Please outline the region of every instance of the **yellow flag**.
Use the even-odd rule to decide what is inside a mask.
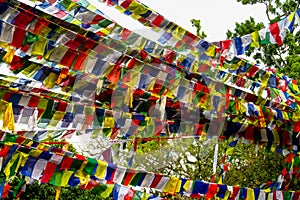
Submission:
[[[173,33],[172,31],[172,34],[176,39],[181,40],[182,40],[182,39],[184,36],[186,32],[187,31],[182,28],[183,27],[178,26],[174,31]]]
[[[4,170],[4,174],[5,174],[7,179],[11,178],[10,177],[11,172],[11,168],[12,166],[19,157],[19,153],[15,153],[7,164]]]
[[[255,200],[254,191],[252,188],[247,188],[247,200]]]
[[[30,151],[30,155],[33,156],[37,158],[42,152],[42,150],[37,149],[33,149]]]
[[[272,130],[274,137],[274,141],[278,144],[280,144],[280,138],[278,133],[276,129],[274,129]]]
[[[21,71],[21,73],[25,75],[26,76],[30,77],[34,75],[32,74],[35,74],[40,68],[40,66],[34,63],[33,62],[30,66]]]
[[[296,11],[295,11],[292,13],[287,17],[288,21],[290,21],[290,23],[293,19],[295,15]]]
[[[81,166],[79,170],[77,170],[77,173],[76,171],[75,176],[79,178],[81,186],[82,185],[83,185],[87,184],[90,176],[84,172],[83,171],[83,170],[85,167],[88,161],[84,161]]]
[[[61,120],[62,120],[65,114],[65,112],[60,111],[56,111],[53,116],[49,124],[48,128],[55,128],[59,122]]]
[[[7,53],[6,53],[2,59],[4,61],[9,64],[12,62],[14,55],[14,54],[16,50],[12,49],[8,49]]]
[[[75,9],[79,7],[80,7],[80,5],[76,3],[71,1],[66,9],[68,11],[74,10]],[[88,7],[89,10],[91,10],[91,5],[92,7],[91,3]]]
[[[128,8],[127,9],[137,15],[143,14],[147,13],[148,9],[144,6],[135,1],[132,1]]]
[[[4,114],[3,124],[3,128],[1,129],[5,130],[7,129],[13,132],[15,131],[14,116],[13,111],[12,104],[11,102],[7,104],[7,106],[6,110]]]
[[[108,198],[112,192],[113,188],[114,188],[114,184],[108,184],[106,190],[101,193],[101,197],[106,198]]]
[[[192,181],[188,180],[187,180],[183,187],[185,191],[188,191],[189,190],[190,182]]]
[[[259,36],[258,31],[256,31],[252,33],[251,34],[252,41],[250,45],[252,47],[259,48],[260,47],[259,40]]]
[[[222,184],[223,182],[222,177],[220,177],[218,183],[218,184]]]
[[[50,89],[54,87],[52,86],[54,86],[56,81],[58,77],[58,74],[54,73],[55,72],[50,72],[50,73],[44,81],[44,83],[43,81],[45,87]]]
[[[229,147],[226,151],[227,156],[228,155],[232,155],[234,150],[234,147]]]
[[[103,179],[105,175],[108,164],[109,163],[99,160],[97,160],[98,164],[98,166],[96,170],[95,176],[100,179]]]
[[[177,184],[176,191],[176,192],[180,192],[181,188],[182,181],[183,180],[179,179]]]
[[[174,194],[175,192],[176,187],[179,181],[179,178],[175,177],[171,177],[167,184],[166,185],[163,191],[170,194]]]
[[[246,108],[244,104],[243,105],[242,101],[238,101],[237,103],[238,107],[238,111],[240,114],[244,114],[246,112]]]
[[[224,197],[224,200],[227,200],[231,194],[232,193],[228,190],[227,190]]]
[[[289,117],[287,112],[286,111],[282,111],[282,115],[284,120],[289,120]]]
[[[83,23],[79,20],[77,19],[75,19],[71,21],[71,23],[76,25],[79,26]]]
[[[43,56],[45,51],[46,46],[48,41],[44,38],[43,37],[39,37],[39,40],[33,43],[32,48],[32,55],[37,56]]]
[[[69,171],[65,170],[62,172],[62,177],[61,186],[67,186],[68,184],[68,182],[70,178],[74,172],[73,171]]]
[[[6,42],[4,42],[0,41],[0,47],[2,47],[4,49],[9,49],[9,44]]]
[[[113,128],[114,126],[114,118],[112,117],[105,117],[104,120],[104,127],[107,128]]]
[[[214,55],[215,57],[216,47],[216,46],[211,44],[208,49],[207,49],[205,53],[209,56],[213,57]]]
[[[145,191],[141,199],[142,200],[147,200],[151,195],[146,193]]]
[[[295,123],[296,122],[300,121],[300,110],[299,109],[297,110],[296,111],[292,113],[292,119]]]
[[[119,12],[123,13],[127,10],[122,7],[118,5],[113,8],[117,9]]]
[[[27,158],[29,155],[29,154],[21,152],[20,154],[20,158],[17,165],[15,173],[16,172],[17,172],[20,166],[23,166],[22,163],[25,163],[27,159]]]
[[[260,79],[262,84],[262,86],[267,86],[269,80],[270,74],[269,72],[264,73],[266,74],[261,75]]]

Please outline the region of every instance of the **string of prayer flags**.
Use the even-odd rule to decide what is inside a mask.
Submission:
[[[11,134],[7,133],[3,141],[2,147],[0,151],[4,161],[3,169],[7,178],[11,176],[15,173],[20,170],[21,175],[28,177],[38,177],[42,182],[60,186],[64,183],[68,183],[68,185],[73,186],[81,184],[84,189],[91,189],[95,188],[100,184],[99,179],[103,178],[108,182],[112,182],[117,181],[119,175],[123,176],[122,181],[125,187],[119,185],[111,191],[117,196],[129,195],[133,196],[134,191],[130,191],[129,186],[142,186],[173,194],[183,191],[182,194],[194,197],[199,197],[199,195],[205,195],[209,198],[217,197],[222,198],[225,193],[233,186],[228,186],[220,184],[206,182],[198,180],[189,180],[190,183],[188,187],[185,186],[186,179],[173,177],[130,169],[126,169],[112,164],[101,161],[97,161],[87,157],[76,155],[70,159],[71,154],[69,156],[53,153],[45,149],[37,149],[38,144],[27,146],[26,151],[23,145],[15,144],[14,140]],[[275,194],[279,194],[280,190],[269,191],[258,188],[253,189],[249,188],[241,188],[240,193],[236,195],[242,198],[252,197],[254,190],[258,191],[266,196],[271,196]],[[293,196],[299,193],[289,192],[290,199],[294,199]],[[236,194],[234,192],[229,195],[233,198]],[[24,166],[14,164],[24,162]],[[119,170],[123,171],[126,170],[126,173],[118,173]],[[16,166],[13,172],[11,166]],[[93,176],[93,180],[89,178]],[[56,171],[52,170],[56,168]],[[298,163],[293,163],[298,165]]]
[[[265,118],[269,120],[272,119],[276,119],[281,121],[285,121],[285,123],[288,123],[287,119],[293,119],[294,123],[295,122],[299,121],[297,112],[294,113],[296,114],[291,116],[291,115],[282,111],[278,110],[269,110],[265,108],[261,108],[257,107],[252,104],[241,104],[237,101],[229,101],[232,103],[229,103],[230,107],[228,108],[227,113],[234,119],[235,116],[241,114],[246,114],[246,116],[251,117],[252,119],[256,119],[252,117],[258,117],[262,119],[261,117],[267,117]],[[19,112],[23,110],[21,109],[20,111],[20,106],[26,106],[27,104],[19,104],[16,100],[16,94],[8,93],[3,93],[3,96],[5,96],[4,100],[8,101],[12,101],[14,104],[14,108],[18,109],[18,112],[15,111],[15,119],[26,119],[26,116],[30,118],[35,115],[31,115],[35,110],[31,107],[35,107],[39,108],[39,104],[40,106],[44,105],[44,106],[48,105],[49,109],[54,110],[52,109],[56,108],[51,105],[58,105],[51,102],[50,101],[51,104],[47,103],[47,100],[42,98],[33,98],[33,99],[35,103],[34,104],[29,103],[30,108],[26,108],[28,111]],[[71,114],[72,110],[71,108],[71,111],[69,106],[69,112],[65,113],[64,116],[59,118],[63,120],[63,124],[58,123],[57,119],[55,119],[53,123],[58,124],[56,128],[62,126],[61,128],[67,128],[72,125],[72,124],[74,117],[72,113]],[[44,124],[44,122],[45,122],[43,118],[47,119],[48,123],[50,118],[56,116],[54,115],[43,115],[42,113],[45,112],[45,109],[38,109],[38,113],[41,113],[39,114],[37,115],[43,119],[38,120],[38,118],[36,118],[32,121],[37,121],[37,120]],[[68,104],[61,104],[64,102],[57,102],[60,106],[56,107],[59,109],[54,112],[54,113],[58,112],[58,113],[62,112],[66,110]],[[19,101],[22,102],[28,102],[29,98],[25,96],[18,96]],[[41,138],[41,139],[47,135],[45,134],[41,134],[44,132],[37,132],[38,137],[34,135],[30,136],[30,134],[27,136]],[[253,121],[250,123],[252,124],[255,122],[256,126],[261,126],[262,128],[266,127],[265,122],[267,121],[261,121],[265,123],[261,124],[262,125],[256,124],[260,121]],[[108,127],[113,128],[114,126],[110,127],[110,123],[105,123],[106,116],[102,122],[103,123],[104,121],[104,127],[102,128]],[[291,140],[291,139],[284,140],[284,144],[288,144]],[[294,129],[295,133],[298,129],[298,126],[294,126]],[[135,121],[136,123],[137,117],[136,119],[134,115],[131,115]],[[26,128],[27,126],[27,120],[24,120],[24,126],[26,123]],[[172,119],[168,124],[169,127],[173,124],[169,123],[172,122]],[[22,113],[22,117],[18,116],[18,113]],[[297,144],[298,144],[297,140],[292,143]],[[238,106],[239,110],[234,109]],[[16,122],[20,123],[21,121],[16,120]],[[145,123],[141,123],[139,122],[140,125],[144,124],[145,126]],[[72,109],[76,109],[73,112],[78,109],[75,107]],[[98,112],[96,108],[96,110],[95,109],[97,115]],[[102,113],[99,117],[103,117]],[[142,118],[140,119],[144,120],[147,118]],[[96,124],[98,128],[100,124]],[[289,129],[290,132],[293,129]],[[226,135],[226,131],[223,133]],[[51,120],[50,120],[50,124],[51,124]],[[74,124],[76,125],[74,128],[78,125]],[[268,141],[270,140],[266,140],[264,141]],[[112,119],[111,117],[108,118]],[[234,135],[235,133],[231,134]],[[28,115],[25,114],[28,113]],[[22,99],[25,98],[24,100]],[[35,132],[30,132],[33,133]],[[278,142],[280,141],[275,141]]]
[[[171,45],[174,39],[177,41],[177,46],[183,43],[188,45],[197,43],[192,39],[197,37],[195,36],[173,22],[167,19],[163,16],[154,10],[148,7],[142,3],[136,0],[132,0],[134,1],[130,1],[107,3],[108,5],[113,6],[119,11],[125,14],[131,16],[135,20],[141,23],[146,26],[149,26],[155,31],[162,34],[160,41],[166,43],[168,40]],[[295,24],[300,23],[295,21],[296,16],[300,12],[298,9],[296,12],[292,12],[290,15],[284,18],[279,21],[269,25],[269,27],[264,29],[258,32],[268,34],[269,39],[265,41],[265,34],[259,34],[256,32],[237,38],[231,40],[235,42],[233,46],[235,50],[236,55],[241,55],[245,53],[250,45],[259,48],[258,43],[262,44],[269,43],[282,45],[282,42],[285,37],[286,30],[291,32]],[[190,40],[185,39],[189,35]],[[260,38],[257,38],[258,34]]]
[[[274,142],[284,146],[290,144],[299,144],[299,140],[293,137],[297,132],[300,126],[295,126],[299,123],[298,111],[292,115],[279,110],[273,110],[257,107],[252,104],[246,104],[231,100],[228,109],[226,112],[231,119],[221,131],[220,134],[228,137],[243,133],[246,129],[247,139],[254,140],[254,136],[248,136],[258,132],[262,135],[260,141],[265,142]],[[60,101],[50,101],[40,98],[18,95],[19,102],[15,101],[16,93],[4,92],[3,94],[5,102],[13,100],[14,118],[19,125],[24,124],[24,128],[28,126],[28,121],[37,122],[37,126],[41,128],[53,128],[53,130],[25,130],[19,129],[17,133],[33,139],[40,140],[50,136],[54,138],[65,137],[69,136],[74,133],[76,129],[81,123],[75,121],[80,104],[74,104],[70,105]],[[115,123],[111,115],[109,110],[84,106],[80,116],[90,109],[93,109],[93,113],[86,113],[91,116],[95,123],[90,124],[94,128],[83,132],[88,133],[96,132],[104,134],[107,137],[116,137],[112,135],[120,135],[117,137],[123,137],[122,132],[127,130],[126,136],[144,136],[137,132],[128,132],[130,127],[119,127],[119,123]],[[151,121],[160,122],[154,118],[148,118],[141,115],[133,115],[128,113],[126,118],[120,118],[132,123],[130,126],[151,126]],[[186,134],[186,129],[174,129],[174,119],[168,117],[168,120],[162,120],[161,123],[169,128],[170,132],[178,135],[179,131]],[[195,124],[195,126],[188,128],[191,135],[206,131],[209,126],[205,128],[199,124]],[[244,124],[239,121],[234,121],[241,116],[245,115],[249,117],[249,122],[245,124],[245,130],[232,128],[233,125],[240,127]],[[284,125],[294,122],[296,124],[291,128],[282,133],[281,139],[274,140],[275,137],[282,128],[289,127]],[[266,124],[271,123],[272,119],[284,122],[284,124],[280,123],[275,124],[271,132]],[[184,127],[185,123],[190,123],[188,118],[186,118],[176,125]],[[160,135],[165,132],[162,128],[152,133],[155,135]],[[272,137],[265,137],[264,134],[265,131],[275,136]],[[35,98],[35,104],[29,104],[28,102],[31,98]],[[176,106],[176,104],[172,105],[170,100],[168,100],[167,109],[170,106]],[[258,130],[250,129],[254,125],[261,128]],[[42,109],[42,105],[48,107]],[[183,115],[186,113],[180,113]],[[101,118],[101,121],[97,120]],[[203,128],[197,128],[198,126]]]

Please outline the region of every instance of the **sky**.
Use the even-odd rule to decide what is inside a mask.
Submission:
[[[202,30],[208,35],[207,40],[211,42],[218,41],[226,39],[226,33],[228,29],[233,30],[236,22],[243,22],[251,16],[258,22],[268,23],[268,21],[265,12],[265,8],[263,4],[251,5],[243,5],[235,0],[183,0],[138,0],[154,10],[155,10],[166,18],[172,21],[195,34],[196,30],[189,21],[192,19],[200,19],[201,21]],[[142,32],[145,28],[129,17],[119,13],[116,9],[105,6],[103,3],[98,3],[97,0],[88,0],[97,6],[96,7],[108,16],[127,28],[136,32],[144,34],[146,33],[148,38],[150,36],[147,31]]]
[[[269,24],[265,12],[265,7],[263,4],[249,5],[243,5],[235,0],[169,0],[138,0],[159,13],[169,20],[174,22],[189,31],[195,34],[197,29],[193,27],[190,21],[192,19],[201,19],[202,30],[209,36],[205,39],[210,42],[225,40],[227,30],[234,30],[236,22],[243,22],[252,16],[256,22],[262,22],[265,24]],[[148,39],[157,40],[159,36],[155,33],[146,28],[138,22],[131,18],[121,13],[113,7],[109,7],[105,3],[101,3],[97,0],[87,0],[99,10],[103,12],[108,17],[119,23],[119,24],[148,38]],[[34,5],[28,0],[18,0],[27,4]]]

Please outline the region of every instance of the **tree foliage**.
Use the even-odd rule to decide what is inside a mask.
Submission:
[[[266,147],[263,145],[257,146],[253,144],[245,144],[240,141],[234,149],[233,153],[230,157],[230,167],[226,175],[223,183],[229,185],[239,185],[243,187],[249,187],[256,188],[269,181],[275,181],[278,177],[285,166],[285,159],[282,155],[272,152],[268,152]],[[196,140],[196,144],[191,145],[187,148],[186,152],[182,154],[173,162],[165,166],[158,170],[159,172],[197,180],[212,181],[213,171],[214,149],[216,143],[216,139],[206,144],[202,141]],[[228,146],[228,141],[221,141],[219,145],[217,165],[217,172],[215,181],[218,181],[221,177],[219,172],[221,172],[222,160]]]
[[[202,27],[201,26],[201,21],[198,19],[192,19],[189,21],[193,24],[191,25],[196,28],[196,35],[202,39],[206,38],[207,36],[207,34],[203,31],[201,31]]]
[[[27,191],[22,194],[21,199],[39,200],[43,199],[44,200],[51,200],[55,199],[55,198],[57,187],[51,185],[45,184],[39,184],[36,180],[35,182],[27,186],[26,190]],[[75,188],[69,187],[62,187],[61,190],[60,196],[59,200],[89,200],[104,199],[99,196],[99,194],[95,194],[91,191],[87,190],[83,190],[78,187],[73,187]]]
[[[285,74],[294,79],[299,81],[300,75],[300,60],[299,56],[300,52],[299,42],[300,32],[299,27],[294,27],[291,33],[287,31],[287,34],[283,42],[283,45],[280,46],[276,44],[263,44],[256,52],[252,46],[247,53],[247,56],[251,56],[255,59],[257,63],[263,64],[269,67],[273,67],[277,69],[277,72]],[[283,1],[281,0],[236,0],[240,2],[245,5],[262,4],[266,7],[266,15],[270,23],[274,23],[287,16],[296,10],[299,6],[300,1],[288,0]],[[240,37],[253,32],[260,30],[265,27],[263,23],[257,23],[251,16],[250,19],[243,22],[237,22],[234,30],[228,30],[227,35],[229,39],[231,38]]]

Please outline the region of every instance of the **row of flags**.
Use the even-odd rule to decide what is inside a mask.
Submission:
[[[151,27],[155,31],[161,34],[161,38],[159,40],[162,44],[175,45],[178,49],[182,45],[186,45],[189,47],[193,47],[200,39],[180,26],[169,20],[159,13],[151,8],[136,0],[114,1],[104,1],[100,0],[97,2],[106,3],[109,5],[113,6],[122,13],[126,15],[130,16],[135,20],[141,23],[145,26]],[[235,55],[241,55],[245,53],[248,49],[250,45],[256,48],[260,48],[260,45],[269,44],[275,44],[282,45],[284,39],[286,35],[286,31],[292,32],[299,19],[300,10],[297,10],[277,22],[271,24],[267,27],[259,31],[254,32],[241,37],[235,38],[229,40],[216,42],[220,44],[225,42],[232,43],[232,47],[234,51]]]
[[[229,137],[239,134],[252,141],[265,142],[273,142],[282,146],[291,145],[299,145],[299,138],[296,136],[300,128],[299,111],[291,113],[280,110],[274,110],[267,107],[259,107],[252,103],[245,104],[241,101],[235,100],[228,100],[227,107],[224,100],[222,108],[218,107],[219,103],[218,98],[214,99],[211,111],[215,112],[214,117],[210,118],[211,113],[209,113],[205,110],[185,110],[178,102],[168,98],[165,99],[165,105],[161,110],[157,103],[158,98],[152,100],[150,95],[148,101],[140,100],[146,93],[132,93],[135,98],[132,102],[132,106],[128,106],[131,110],[141,106],[143,107],[136,109],[140,114],[130,112],[130,110],[112,110],[73,102],[69,103],[59,100],[31,95],[26,95],[6,90],[0,90],[0,94],[3,111],[3,115],[0,119],[2,130],[8,130],[25,136],[40,141],[50,136],[55,138],[60,137],[70,137],[76,130],[84,134],[90,134],[94,132],[111,139],[121,138],[142,137],[148,137],[168,135],[178,135],[205,136],[209,137],[216,136],[224,136]],[[144,106],[140,103],[147,103]],[[17,127],[13,124],[17,123]]]
[[[2,134],[2,141],[0,153],[2,159],[2,183],[10,178],[20,171],[20,175],[36,180],[42,183],[48,183],[57,186],[72,186],[81,185],[81,188],[97,191],[96,189],[102,183],[110,184],[115,183],[113,190],[109,184],[106,188],[112,190],[114,199],[123,199],[130,192],[131,194],[129,199],[133,198],[136,190],[131,191],[133,187],[152,188],[158,191],[172,194],[177,193],[196,198],[205,195],[208,200],[215,196],[222,199],[237,199],[242,198],[253,199],[263,199],[274,196],[278,199],[298,199],[300,192],[290,192],[277,190],[263,189],[257,188],[253,189],[249,188],[242,188],[239,186],[229,186],[221,184],[211,183],[199,180],[191,180],[131,169],[87,157],[62,150],[42,143],[36,142],[14,134],[6,133]],[[4,184],[2,184],[0,193],[3,194]],[[293,163],[295,167],[300,164],[298,161]],[[104,192],[102,188],[102,192],[98,191],[100,195]]]

